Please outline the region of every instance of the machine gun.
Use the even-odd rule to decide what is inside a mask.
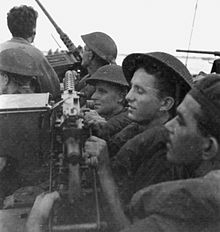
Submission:
[[[53,110],[52,123],[51,127],[53,128],[52,134],[50,170],[50,191],[54,190],[54,189],[59,191],[61,195],[68,196],[69,203],[75,202],[79,199],[82,193],[81,173],[88,168],[85,164],[82,155],[83,146],[86,139],[91,135],[90,128],[85,126],[83,123],[83,114],[80,108],[79,100],[81,94],[75,91],[75,86],[76,72],[68,70],[65,75],[64,82],[64,90],[62,96],[62,100],[51,107]],[[95,207],[96,223],[87,223],[68,225],[56,225],[54,226],[50,225],[50,231],[62,231],[63,229],[66,231],[70,231],[83,229],[84,230],[99,229],[106,226],[106,224],[100,220],[100,213],[99,204],[96,175],[96,171],[93,167],[90,171],[91,171],[93,178],[93,188]],[[53,173],[57,174],[55,179]],[[55,122],[53,121],[55,117]]]
[[[46,56],[49,62],[56,72],[60,80],[64,75],[67,70],[79,70],[82,76],[86,74],[86,70],[81,67],[82,53],[82,49],[80,46],[76,47],[67,34],[65,34],[62,30],[56,23],[44,7],[39,0],[35,0],[36,2],[42,10],[53,25],[60,36],[61,39],[65,45],[67,47],[68,51],[59,53],[51,54],[49,54]]]
[[[192,53],[204,54],[208,54],[218,56],[220,56],[220,51],[209,51],[195,50],[187,50],[177,49],[176,52]]]
[[[83,169],[89,169],[84,164],[82,156],[82,152],[84,141],[90,136],[90,132],[89,128],[83,125],[83,115],[81,111],[79,103],[80,93],[76,92],[74,87],[75,83],[75,72],[71,70],[66,72],[63,82],[64,88],[61,100],[56,103],[49,100],[49,93],[35,94],[0,95],[0,110],[1,122],[0,141],[7,141],[11,132],[16,128],[15,124],[21,122],[14,134],[15,138],[17,134],[22,141],[24,138],[22,125],[29,132],[30,127],[26,128],[27,118],[33,121],[33,129],[34,137],[29,133],[27,141],[33,140],[33,144],[30,144],[30,149],[37,146],[38,137],[43,134],[38,131],[44,128],[43,124],[48,126],[47,130],[50,137],[48,153],[49,153],[49,165],[49,191],[59,190],[62,199],[68,200],[69,204],[77,201],[81,193],[81,187],[80,172]],[[94,229],[98,230],[106,226],[106,223],[100,221],[100,213],[95,169],[91,169],[93,176],[93,189],[94,197],[93,204],[96,203],[93,209],[93,215],[96,216],[95,222],[91,222],[78,224],[64,225],[57,224],[53,225],[53,218],[49,220],[49,231],[71,231],[83,229],[83,231]],[[10,144],[2,143],[0,151],[9,151],[11,143],[14,149],[11,153],[19,155],[19,150],[22,156],[25,142],[21,142],[21,150],[17,149],[18,144],[13,144],[14,138],[11,138]],[[21,207],[17,201],[15,208]],[[23,213],[16,218],[23,217]],[[22,208],[25,204],[22,201]],[[59,208],[57,211],[59,217]]]

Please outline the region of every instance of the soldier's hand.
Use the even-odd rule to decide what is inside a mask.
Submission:
[[[106,141],[95,136],[91,136],[90,139],[89,137],[85,143],[85,151],[83,155],[85,159],[87,164],[92,166],[96,166],[99,168],[106,167],[104,166],[109,165],[109,158],[108,149]]]
[[[79,138],[70,137],[65,141],[67,153],[67,157],[69,157],[73,155],[80,155],[80,142]]]
[[[35,200],[34,204],[32,208],[28,219],[28,223],[37,223],[44,224],[48,218],[53,206],[54,202],[60,198],[59,193],[56,191],[49,193],[43,193],[37,196]]]
[[[106,120],[102,117],[94,110],[90,110],[87,112],[85,112],[84,118],[84,122],[88,125],[95,125],[99,123],[106,123]]]

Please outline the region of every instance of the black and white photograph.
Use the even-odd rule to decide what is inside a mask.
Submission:
[[[0,207],[0,232],[181,232],[220,232],[220,32],[218,32],[220,0],[92,0],[75,1],[71,0],[2,0],[0,12]]]

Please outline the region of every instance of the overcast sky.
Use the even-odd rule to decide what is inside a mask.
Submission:
[[[193,18],[195,10],[196,0],[101,0],[41,0],[42,3],[56,22],[71,39],[75,45],[83,45],[80,35],[96,31],[102,31],[108,34],[115,40],[120,54],[128,54],[134,52],[165,51],[175,55],[183,55],[175,53],[176,49],[187,49],[192,28]],[[198,5],[190,49],[220,51],[220,32],[218,31],[220,20],[220,0],[198,0]],[[38,11],[39,15],[37,25],[37,33],[34,45],[45,52],[51,48],[55,50],[58,46],[52,37],[53,35],[63,49],[66,49],[52,25],[34,0],[1,0],[0,19],[0,26],[1,30],[0,37],[0,42],[3,42],[11,37],[6,24],[6,16],[8,11],[14,6],[18,6],[24,4],[32,6]]]

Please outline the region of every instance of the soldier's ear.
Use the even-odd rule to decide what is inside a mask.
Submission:
[[[90,50],[88,56],[91,61],[95,56],[93,52],[91,51]]]
[[[3,84],[6,86],[7,86],[9,82],[9,78],[7,74],[5,73],[1,73],[2,83]]]
[[[161,104],[160,111],[168,111],[173,107],[174,103],[174,99],[172,97],[168,96],[169,97],[165,97],[161,100]]]
[[[212,136],[209,136],[205,138],[203,143],[203,147],[202,158],[204,160],[209,160],[213,158],[218,155],[219,146],[218,142],[216,138]]]

